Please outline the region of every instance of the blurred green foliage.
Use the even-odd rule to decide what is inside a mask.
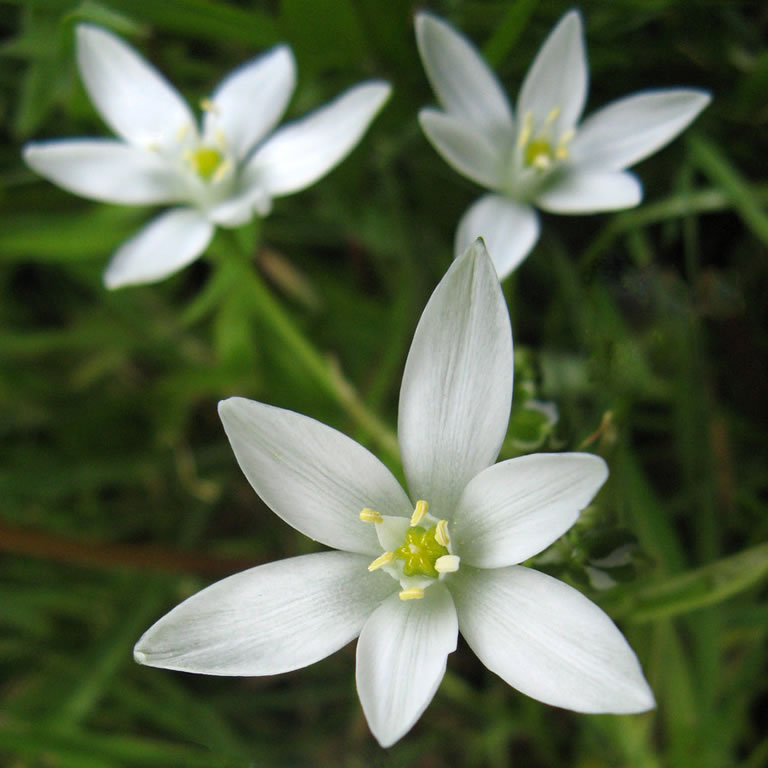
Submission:
[[[215,413],[217,400],[237,393],[300,411],[338,427],[372,447],[399,472],[391,441],[400,376],[413,329],[428,295],[450,262],[455,223],[477,192],[436,155],[418,130],[416,111],[433,100],[413,43],[412,4],[397,0],[273,0],[268,2],[16,0],[2,3],[0,95],[0,492],[0,763],[21,767],[200,766],[501,766],[603,768],[760,768],[768,764],[767,464],[765,453],[768,278],[768,100],[768,10],[757,3],[648,0],[583,3],[591,72],[590,109],[647,86],[693,85],[712,89],[714,101],[686,136],[638,167],[647,195],[641,207],[612,216],[545,217],[543,240],[505,287],[526,385],[502,455],[516,455],[524,435],[550,449],[587,449],[604,455],[612,478],[579,523],[540,563],[575,581],[615,617],[639,654],[660,706],[653,714],[625,717],[579,715],[550,708],[511,691],[460,644],[435,700],[410,735],[386,753],[369,736],[353,687],[353,646],[310,668],[270,679],[215,679],[136,667],[131,645],[153,620],[211,579],[253,564],[311,551],[313,544],[277,520],[253,493],[237,467]],[[366,76],[387,77],[395,94],[355,153],[327,178],[301,194],[278,200],[245,264],[226,266],[219,238],[206,259],[161,284],[107,293],[100,278],[110,252],[148,217],[147,211],[88,203],[37,179],[20,161],[24,140],[106,133],[80,85],[73,59],[73,24],[85,19],[108,25],[143,51],[194,103],[236,65],[280,40],[293,45],[300,79],[288,116],[301,114]],[[513,95],[543,37],[571,3],[528,0],[436,0],[429,5],[481,45]],[[586,569],[629,545],[615,586],[600,590]],[[553,429],[522,409],[531,396],[556,404],[561,419]],[[236,234],[252,245],[256,227]],[[260,278],[242,279],[245,265]]]

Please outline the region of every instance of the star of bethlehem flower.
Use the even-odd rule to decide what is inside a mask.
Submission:
[[[513,359],[509,318],[496,272],[480,240],[452,265],[432,296],[418,324],[405,367],[400,396],[398,435],[410,496],[376,457],[342,433],[300,414],[237,397],[222,401],[219,411],[241,469],[259,495],[279,517],[299,531],[333,549],[259,566],[221,580],[181,603],[146,632],[134,648],[137,662],[175,670],[222,675],[271,675],[307,666],[335,652],[357,636],[356,688],[371,731],[382,746],[392,745],[414,725],[438,689],[459,630],[484,664],[516,689],[547,703],[584,712],[640,713],[655,704],[634,652],[606,614],[571,586],[521,564],[568,530],[608,476],[603,459],[586,453],[534,454],[494,464],[504,438],[511,406]]]
[[[428,13],[418,13],[415,22],[417,43],[427,75],[443,110],[424,108],[419,115],[421,126],[432,145],[455,170],[491,191],[472,204],[459,221],[455,239],[455,252],[458,257],[477,236],[483,236],[501,279],[513,271],[534,247],[541,229],[534,205],[552,213],[577,214],[622,209],[637,205],[643,196],[640,181],[625,169],[659,149],[680,133],[711,100],[705,91],[686,88],[652,90],[627,96],[597,111],[579,125],[587,94],[587,66],[580,13],[571,10],[562,18],[541,47],[524,80],[516,106],[517,117],[494,73],[467,39],[442,20]]]
[[[274,198],[303,190],[327,173],[353,149],[392,90],[386,81],[368,81],[349,89],[331,103],[272,133],[287,107],[296,83],[295,61],[289,46],[279,45],[228,74],[209,98],[200,102],[203,113],[201,125],[177,90],[155,69],[124,42],[103,28],[81,23],[77,28],[77,60],[82,80],[95,108],[120,139],[96,138],[46,141],[27,144],[22,155],[29,166],[47,179],[76,194],[100,201],[136,205],[177,205],[159,216],[117,250],[104,276],[107,288],[158,281],[168,276],[200,257],[212,238],[216,226],[235,227],[246,223],[255,214],[268,215]]]

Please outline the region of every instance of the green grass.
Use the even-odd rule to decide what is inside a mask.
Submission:
[[[755,4],[623,0],[583,3],[591,71],[588,111],[630,92],[654,86],[689,85],[711,89],[715,100],[683,138],[635,168],[646,189],[641,207],[612,215],[543,218],[544,235],[531,256],[505,285],[516,340],[539,397],[556,402],[562,418],[546,447],[568,451],[584,446],[606,457],[612,476],[587,516],[555,547],[562,557],[552,568],[598,601],[619,624],[638,653],[659,703],[652,714],[625,717],[577,715],[529,700],[493,676],[461,642],[435,699],[412,732],[391,750],[380,750],[368,732],[354,690],[354,645],[310,668],[271,678],[205,678],[139,667],[131,659],[132,644],[156,617],[213,579],[242,567],[311,551],[313,545],[278,520],[253,493],[235,462],[215,411],[218,399],[239,394],[306,413],[359,438],[400,474],[394,434],[399,380],[412,333],[427,297],[450,263],[455,222],[478,191],[448,168],[422,137],[416,111],[434,101],[414,47],[411,4],[398,0],[285,0],[262,3],[38,0],[2,3],[5,38],[0,50],[0,551],[0,762],[17,768],[143,766],[525,766],[529,768],[761,768],[768,764],[765,705],[768,689],[768,464],[765,451],[768,291],[768,141],[766,21]],[[85,202],[33,176],[18,153],[27,139],[106,134],[79,81],[74,63],[73,24],[84,19],[108,24],[138,47],[195,103],[236,65],[281,39],[293,44],[300,70],[289,116],[300,115],[365,77],[387,77],[395,95],[353,155],[314,188],[280,200],[262,224],[236,232],[242,261],[228,261],[234,240],[219,235],[204,260],[160,284],[106,293],[100,279],[110,253],[149,217],[149,211]],[[537,47],[569,2],[447,1],[427,4],[466,31],[493,62],[513,98]],[[595,543],[629,535],[638,540],[631,564],[616,587],[597,593],[586,581],[584,565]],[[503,456],[517,450],[511,433]]]

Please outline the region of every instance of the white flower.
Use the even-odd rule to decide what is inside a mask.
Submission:
[[[233,71],[201,105],[204,113],[201,126],[175,87],[125,43],[102,28],[81,23],[77,28],[77,58],[81,77],[96,109],[120,139],[86,139],[60,140],[27,144],[23,154],[29,166],[51,181],[76,194],[101,201],[137,205],[181,204],[159,216],[117,250],[104,276],[109,289],[163,279],[198,258],[207,247],[217,226],[234,227],[245,223],[255,214],[269,214],[273,198],[303,190],[328,172],[351,151],[389,95],[390,85],[382,81],[369,81],[351,88],[332,102],[269,136],[283,115],[295,86],[295,62],[289,46],[281,45]]]
[[[484,664],[517,689],[544,702],[584,712],[638,713],[655,705],[634,653],[608,616],[572,587],[520,563],[543,549],[568,530],[608,476],[604,460],[586,453],[536,454],[493,464],[505,435],[511,405],[513,360],[509,319],[497,276],[481,240],[451,266],[429,301],[414,335],[401,386],[398,432],[410,498],[379,459],[342,433],[298,413],[235,397],[220,403],[220,414],[241,469],[263,500],[287,523],[313,539],[336,549],[262,565],[222,580],[184,601],[148,630],[135,646],[135,660],[156,667],[219,675],[270,675],[304,667],[329,655],[357,637],[357,689],[370,729],[383,747],[395,743],[414,725],[436,692],[460,631]]]
[[[711,100],[706,92],[693,89],[664,89],[638,93],[612,103],[578,125],[586,99],[588,78],[581,19],[577,10],[566,14],[544,42],[525,78],[517,103],[517,119],[497,78],[469,41],[444,21],[428,13],[418,13],[415,23],[418,46],[424,66],[443,111],[428,108],[420,111],[420,124],[433,146],[455,170],[491,191],[466,210],[456,232],[455,250],[458,257],[478,235],[484,238],[501,279],[514,270],[534,247],[541,227],[533,204],[552,213],[588,213],[633,207],[641,201],[643,191],[637,177],[623,170],[664,146],[686,127]]]

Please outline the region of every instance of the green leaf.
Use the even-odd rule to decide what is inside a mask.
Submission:
[[[624,592],[619,596],[620,604],[607,608],[612,615],[629,617],[632,621],[643,622],[683,614],[718,603],[755,585],[768,576],[768,542],[699,568],[666,579],[660,582]]]

